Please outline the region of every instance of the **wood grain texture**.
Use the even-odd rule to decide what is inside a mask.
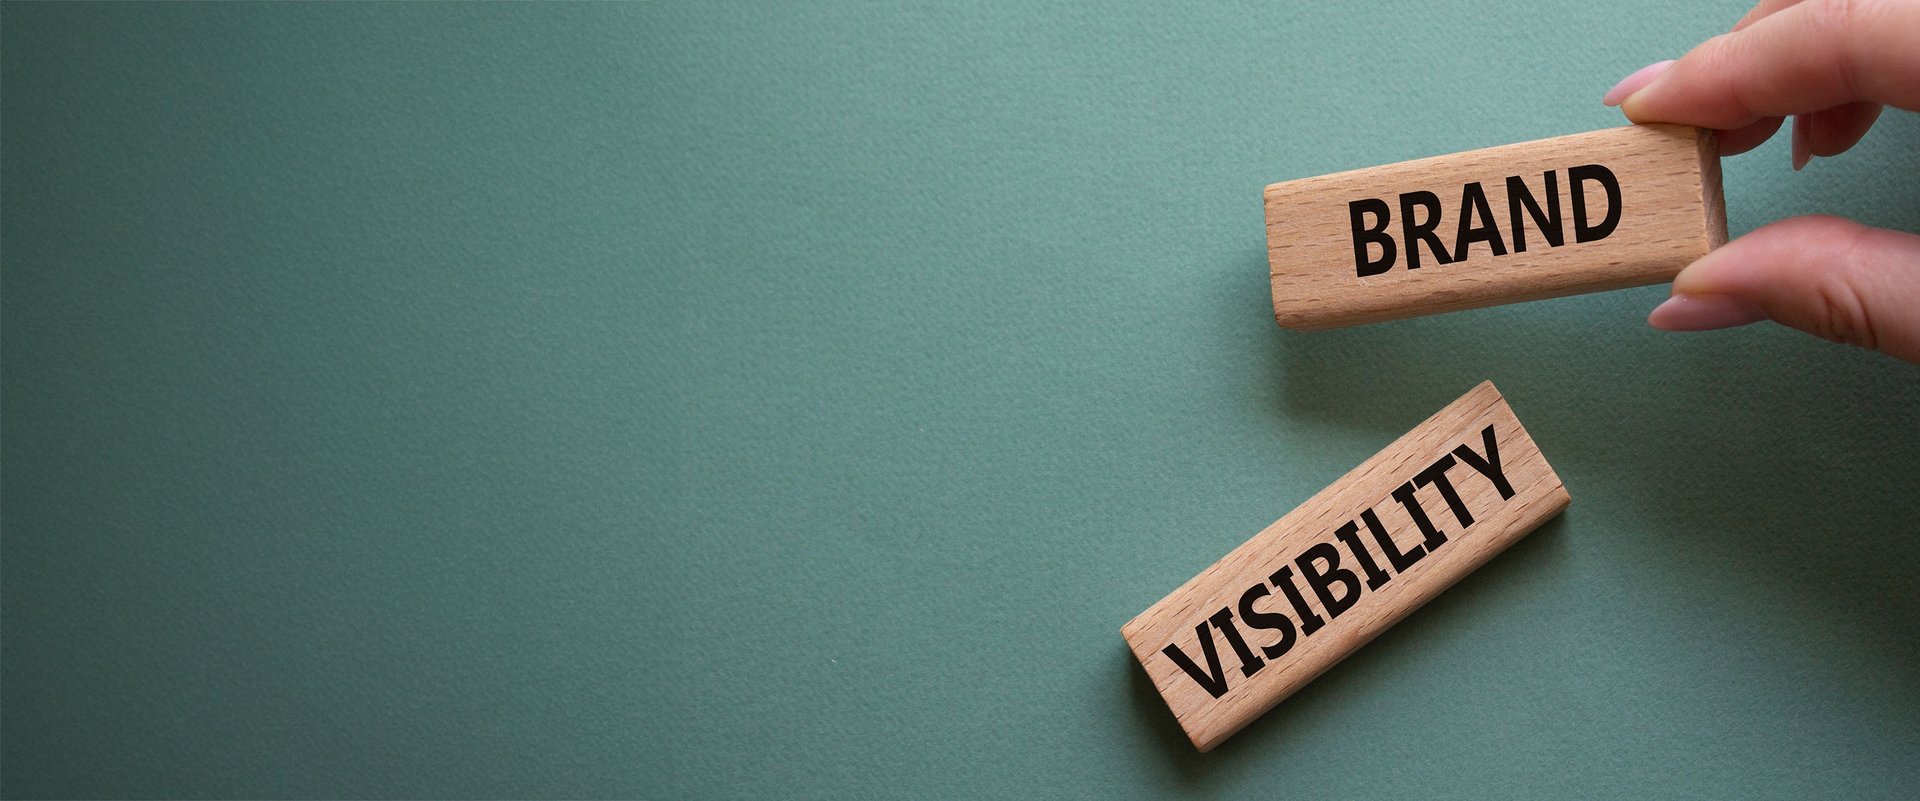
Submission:
[[[1637,125],[1515,144],[1273,184],[1264,192],[1273,303],[1277,322],[1286,329],[1313,330],[1662,282],[1727,239],[1716,139],[1712,131],[1672,125]],[[1401,257],[1392,269],[1377,275],[1359,276],[1350,203],[1366,199],[1382,199],[1394,216],[1384,232],[1402,240],[1404,219],[1396,203],[1403,193],[1430,191],[1440,200],[1442,215],[1434,234],[1451,249],[1465,208],[1464,186],[1476,182],[1484,191],[1493,224],[1509,247],[1503,256],[1486,243],[1471,243],[1465,258],[1442,265],[1424,245],[1425,263],[1416,269],[1406,269],[1407,241],[1395,241]],[[1543,205],[1547,202],[1543,174],[1558,171],[1561,214],[1570,216],[1573,200],[1566,170],[1582,165],[1602,165],[1618,178],[1622,211],[1616,228],[1600,240],[1580,242],[1567,229],[1564,245],[1548,247],[1532,218],[1525,218],[1526,251],[1514,248],[1507,179],[1519,176]],[[1585,194],[1589,211],[1597,216],[1609,205],[1603,191],[1590,183]]]
[[[1122,626],[1122,634],[1196,748],[1207,751],[1567,506],[1570,499],[1559,479],[1493,385],[1485,381]],[[1309,570],[1336,577],[1341,569],[1353,576],[1351,584],[1332,583],[1331,604],[1304,578]],[[1421,515],[1445,538],[1438,545],[1419,523]],[[1294,634],[1284,637],[1273,616],[1286,617]],[[1498,465],[1476,463],[1462,448]],[[1267,629],[1252,626],[1256,615],[1269,623]],[[1313,557],[1337,556],[1337,566]],[[1505,492],[1491,474],[1505,478]]]

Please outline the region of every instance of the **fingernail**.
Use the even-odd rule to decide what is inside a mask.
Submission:
[[[1629,97],[1647,85],[1664,72],[1673,64],[1675,60],[1665,60],[1648,65],[1634,72],[1614,85],[1603,97],[1603,105],[1616,106],[1621,104]]]
[[[1811,157],[1809,137],[1809,119],[1807,115],[1795,115],[1793,119],[1793,125],[1791,137],[1791,148],[1792,168],[1796,171],[1803,169],[1810,161]]]
[[[1729,295],[1707,295],[1675,294],[1651,312],[1647,320],[1652,327],[1668,331],[1703,331],[1744,325],[1765,319],[1764,313],[1754,304]]]

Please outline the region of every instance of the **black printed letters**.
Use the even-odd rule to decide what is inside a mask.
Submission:
[[[1443,228],[1447,216],[1440,195],[1423,190],[1399,194],[1395,207],[1379,197],[1350,201],[1349,212],[1357,277],[1384,275],[1402,260],[1408,270],[1422,268],[1423,262],[1443,265],[1464,261],[1480,249],[1494,257],[1527,251],[1529,223],[1547,247],[1560,247],[1566,242],[1558,172],[1548,171],[1541,175],[1541,189],[1537,194],[1520,175],[1504,178],[1507,207],[1505,236],[1481,182],[1470,182],[1461,187],[1454,226]],[[1617,228],[1622,214],[1622,194],[1616,175],[1604,165],[1590,164],[1566,169],[1575,243],[1603,240]],[[1595,222],[1590,218],[1589,184],[1606,196],[1605,217]],[[1392,228],[1397,213],[1398,239]]]
[[[1462,444],[1412,475],[1384,499],[1337,527],[1328,537],[1295,554],[1284,555],[1267,579],[1245,589],[1234,606],[1223,606],[1195,624],[1195,644],[1168,643],[1161,652],[1215,699],[1227,694],[1236,675],[1250,678],[1290,651],[1302,639],[1312,636],[1362,601],[1364,596],[1389,584],[1395,576],[1417,568],[1422,559],[1446,545],[1450,537],[1463,536],[1476,520],[1459,491],[1467,481],[1487,481],[1503,501],[1516,494],[1502,467],[1494,426],[1483,429],[1478,451],[1470,443]],[[1431,511],[1422,505],[1418,492],[1431,487],[1442,501]],[[1398,542],[1383,522],[1383,515],[1404,532]],[[1376,559],[1366,540],[1371,540],[1383,559]],[[1318,604],[1318,613],[1309,603],[1309,597]],[[1230,671],[1226,659],[1238,662]],[[1458,525],[1451,533],[1442,527]]]

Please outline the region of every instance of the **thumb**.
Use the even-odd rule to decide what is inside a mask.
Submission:
[[[1673,281],[1673,295],[1649,316],[1651,326],[1672,331],[1709,330],[1769,319],[1834,341],[1878,350],[1910,362],[1920,363],[1920,235],[1869,227],[1838,217],[1808,216],[1787,219],[1762,227],[1716,250],[1682,270]]]

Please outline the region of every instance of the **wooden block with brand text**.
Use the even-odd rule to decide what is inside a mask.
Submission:
[[[1716,138],[1712,131],[1677,125],[1637,125],[1490,148],[1274,184],[1264,190],[1273,304],[1277,322],[1286,329],[1313,330],[1669,281],[1685,265],[1727,241]]]
[[[1122,626],[1122,635],[1196,748],[1207,751],[1567,506],[1570,498],[1559,479],[1493,385],[1485,381]]]

